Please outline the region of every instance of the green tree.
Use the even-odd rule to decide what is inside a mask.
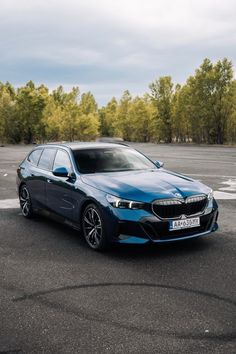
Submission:
[[[108,136],[108,127],[106,121],[106,112],[105,114],[106,109],[105,106],[104,106],[99,109],[98,108],[99,123],[100,123],[99,125],[100,129],[99,127],[99,132],[101,136]]]
[[[52,95],[51,95],[55,103],[56,104],[60,106],[62,106],[66,103],[67,97],[67,93],[65,93],[64,88],[60,85],[59,87],[52,91]]]
[[[100,119],[103,131],[106,134],[103,134],[109,136],[113,136],[115,135],[116,127],[116,118],[118,106],[117,100],[113,97],[108,103],[104,110],[100,111]],[[101,119],[102,117],[102,121]]]
[[[226,59],[220,60],[214,65],[209,59],[205,59],[199,69],[197,69],[194,76],[189,78],[187,82],[190,88],[191,94],[191,109],[190,111],[192,123],[193,137],[196,142],[203,142],[221,144],[225,142],[228,120],[233,110],[233,74],[232,63]],[[197,130],[195,130],[197,124]]]
[[[89,115],[87,114],[93,113],[97,113],[97,109],[98,110],[97,104],[93,95],[91,92],[87,92],[82,94],[80,103],[80,107],[82,114]]]
[[[84,114],[81,115],[78,120],[77,125],[77,133],[78,131],[77,137],[79,140],[86,141],[92,140],[96,138],[99,134],[99,118],[97,113],[89,113],[88,115]]]
[[[184,142],[193,141],[197,143],[211,143],[222,144],[226,142],[236,143],[236,82],[233,78],[233,70],[232,63],[227,59],[220,60],[215,63],[206,58],[199,68],[187,80],[182,86],[173,84],[170,76],[161,77],[149,85],[150,93],[133,99],[126,89],[118,103],[114,96],[104,107],[99,109],[95,99],[91,92],[81,94],[78,87],[73,87],[69,92],[65,92],[62,85],[50,93],[45,85],[37,86],[31,81],[16,90],[9,82],[0,83],[0,142],[18,143],[23,141],[27,143],[44,140],[48,141],[63,140],[88,140],[96,138],[99,134],[107,136],[119,136],[132,141],[173,142]]]
[[[173,137],[176,142],[185,142],[190,140],[191,130],[189,115],[189,88],[186,84],[181,87],[180,85],[176,85],[173,99],[172,112],[173,116],[172,121],[172,131]]]
[[[136,97],[133,101],[129,110],[129,119],[130,125],[132,128],[132,134],[131,136],[134,141],[146,142],[150,141],[150,133],[151,129],[150,128],[152,117],[152,116],[149,105],[145,102],[144,98]]]
[[[19,118],[16,111],[15,91],[13,87],[8,83],[4,84],[0,84],[0,141],[3,143],[7,142],[14,143],[19,143],[21,140],[21,126]]]
[[[116,115],[115,126],[116,136],[121,136],[124,140],[129,141],[131,141],[132,137],[133,130],[132,121],[131,123],[130,118],[129,111],[131,106],[132,98],[129,91],[127,89],[123,94],[118,105]]]
[[[157,110],[156,115],[157,119],[158,129],[160,132],[160,138],[168,143],[172,143],[172,112],[173,90],[173,85],[172,80],[170,76],[164,76],[155,81],[151,83],[149,87],[151,91],[151,97],[155,105]]]
[[[52,140],[67,140],[72,141],[77,138],[77,125],[79,117],[81,113],[78,103],[80,92],[78,87],[73,87],[71,91],[66,93],[61,85],[55,90],[53,91],[48,100],[47,105],[44,110],[44,119],[46,135],[47,139]]]
[[[42,123],[43,111],[45,107],[48,94],[48,89],[42,85],[37,88],[31,80],[25,86],[17,90],[16,101],[16,106],[17,114],[20,120],[22,129],[22,140],[26,143],[32,143],[36,139],[40,139],[43,134],[43,127]]]
[[[231,103],[230,103],[232,106],[231,113],[228,118],[227,125],[227,141],[230,143],[236,143],[236,80],[234,80],[232,84],[231,91]]]
[[[64,113],[61,105],[58,104],[58,100],[57,102],[55,102],[53,94],[48,97],[47,103],[45,107],[43,112],[42,123],[44,127],[44,134],[43,138],[47,140],[48,141],[59,141],[61,138],[61,132],[60,127],[64,117]]]
[[[67,104],[63,107],[60,124],[60,134],[62,139],[65,140],[70,141],[74,141],[77,137],[77,126],[80,114],[80,111],[78,105],[72,102],[67,102]]]

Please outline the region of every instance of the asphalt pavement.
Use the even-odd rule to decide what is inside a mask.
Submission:
[[[153,159],[165,161],[165,168],[186,174],[205,183],[214,189],[220,212],[219,222],[220,230],[209,236],[190,241],[164,245],[131,246],[123,245],[117,246],[105,253],[97,253],[89,249],[77,231],[39,216],[31,220],[24,219],[16,203],[15,180],[17,166],[31,146],[10,146],[0,147],[0,353],[150,353],[209,353],[236,354],[236,168],[236,148],[223,147],[140,144],[131,144]]]

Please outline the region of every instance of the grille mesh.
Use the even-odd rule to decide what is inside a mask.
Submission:
[[[204,196],[193,196],[186,199],[185,200],[173,199],[158,200],[153,203],[152,206],[153,213],[161,218],[165,219],[170,218],[177,218],[183,215],[189,216],[203,212],[207,204],[207,198],[204,194]]]

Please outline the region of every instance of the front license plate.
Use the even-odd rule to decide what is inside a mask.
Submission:
[[[170,221],[170,231],[175,230],[183,229],[187,228],[191,228],[200,226],[200,219],[199,217],[195,217],[195,218],[184,219],[178,220],[174,220]]]

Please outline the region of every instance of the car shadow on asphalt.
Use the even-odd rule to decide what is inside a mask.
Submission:
[[[106,251],[100,252],[90,249],[86,243],[80,231],[74,229],[64,224],[59,223],[53,220],[40,215],[38,215],[31,221],[37,223],[42,223],[46,228],[52,229],[50,237],[56,238],[58,242],[63,243],[64,246],[69,244],[89,254],[94,255],[94,252],[101,257],[123,259],[139,259],[141,260],[153,258],[160,258],[160,259],[172,257],[181,257],[184,255],[193,255],[200,252],[208,252],[216,241],[214,239],[214,234],[184,241],[168,242],[164,244],[160,244],[148,243],[143,245],[127,244],[118,244],[113,243]]]
[[[159,260],[178,258],[186,257],[193,256],[199,253],[208,252],[211,247],[211,240],[198,238],[190,240],[173,242],[162,244],[155,244],[150,242],[144,245],[129,245],[119,244],[115,245],[108,251],[104,254],[107,257],[115,259],[130,260],[140,261]]]

